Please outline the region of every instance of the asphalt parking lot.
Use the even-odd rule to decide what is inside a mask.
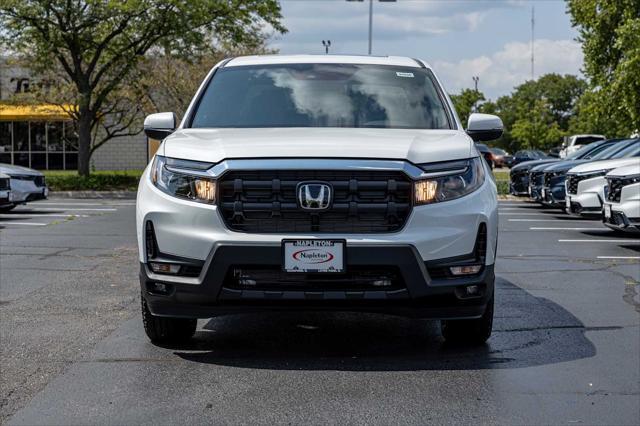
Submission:
[[[157,347],[148,341],[140,324],[134,200],[86,200],[54,199],[28,205],[0,218],[0,424],[42,424],[327,423],[584,424],[639,424],[640,412],[640,236],[619,236],[596,221],[577,219],[521,201],[501,201],[494,334],[487,345],[476,349],[444,345],[434,322],[364,314],[282,314],[242,315],[201,321],[193,343],[180,347]]]

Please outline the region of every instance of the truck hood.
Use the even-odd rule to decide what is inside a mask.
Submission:
[[[12,175],[33,176],[42,176],[42,173],[32,169],[16,165],[13,165],[4,163],[0,163],[0,173],[12,176]]]
[[[534,167],[540,165],[556,162],[560,161],[560,159],[555,158],[551,159],[532,160],[521,163],[511,168],[512,172],[522,171],[526,171],[530,170]]]
[[[352,128],[260,128],[236,129],[180,129],[165,139],[161,153],[168,157],[217,163],[226,159],[239,158],[355,158],[408,160],[414,163],[435,162],[468,158],[477,155],[471,139],[463,131],[447,130],[364,129]]]
[[[625,166],[635,165],[640,168],[640,158],[622,158],[619,159],[595,161],[580,165],[577,166],[569,170],[569,173],[573,174],[586,173],[598,171],[603,170],[609,170]]]
[[[567,161],[562,161],[548,165],[544,166],[544,172],[566,172],[572,168],[584,163],[588,162],[590,160],[565,160]]]
[[[640,166],[636,164],[630,165],[617,168],[608,173],[607,176],[612,177],[624,177],[629,176],[640,175]]]

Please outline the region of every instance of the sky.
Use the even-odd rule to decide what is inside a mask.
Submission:
[[[551,72],[580,75],[583,57],[580,44],[575,40],[577,33],[571,25],[564,0],[399,0],[395,2],[381,2],[374,0],[373,29],[373,55],[397,55],[421,58],[431,65],[449,93],[457,93],[464,88],[474,88],[473,76],[479,76],[478,88],[490,99],[509,94],[513,88],[531,78],[531,8],[535,9],[534,55],[535,59],[534,77]],[[324,54],[323,40],[331,40],[330,54],[367,54],[369,1],[323,0],[281,0],[283,23],[290,32],[272,37],[270,45],[284,54]]]

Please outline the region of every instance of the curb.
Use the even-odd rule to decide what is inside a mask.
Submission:
[[[137,191],[126,191],[121,191],[51,191],[48,198],[67,198],[90,199],[136,199]]]

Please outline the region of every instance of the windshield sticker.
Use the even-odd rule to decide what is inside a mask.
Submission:
[[[414,74],[410,72],[396,72],[396,74],[398,77],[413,78],[414,76]]]

